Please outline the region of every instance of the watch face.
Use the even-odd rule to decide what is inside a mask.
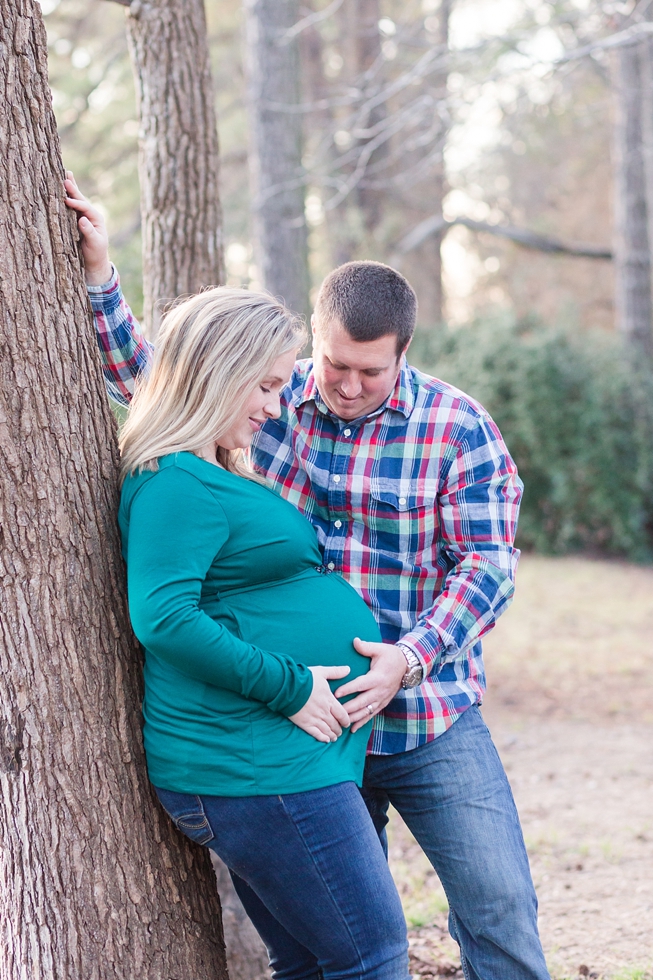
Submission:
[[[412,688],[419,685],[423,678],[423,669],[421,665],[410,668],[407,672],[403,679],[402,686],[406,689]]]

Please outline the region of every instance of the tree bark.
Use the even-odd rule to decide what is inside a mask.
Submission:
[[[73,224],[63,202],[63,170],[47,78],[46,39],[38,4],[31,0],[0,0],[2,58],[0,62],[0,156],[4,178],[0,193],[0,631],[0,980],[170,980],[226,980],[219,906],[209,856],[177,833],[156,803],[147,779],[140,733],[140,656],[129,627],[116,522],[118,460],[113,421],[105,394]]]
[[[639,347],[649,353],[653,353],[653,338],[651,290],[651,254],[648,225],[653,201],[648,199],[644,147],[645,122],[644,117],[645,101],[643,97],[642,88],[645,77],[643,62],[648,53],[648,44],[644,42],[618,48],[614,53],[616,108],[614,145],[615,181],[615,241],[616,305],[618,329]]]
[[[340,86],[357,93],[357,106],[350,110],[344,131],[358,130],[372,131],[386,116],[386,106],[382,103],[374,106],[365,114],[360,108],[381,90],[386,76],[380,67],[381,45],[379,22],[381,15],[379,0],[345,0],[336,13],[338,28],[338,50],[344,58]],[[336,266],[359,257],[377,256],[375,246],[374,233],[383,215],[384,192],[369,184],[369,167],[382,161],[387,152],[387,145],[383,143],[371,152],[363,167],[360,179],[350,195],[327,213],[332,260]],[[370,137],[352,137],[352,150],[356,148],[358,159],[354,159],[341,169],[341,176],[349,177],[357,168],[361,156],[369,152]],[[339,156],[342,150],[334,147],[334,155]]]
[[[227,953],[227,960],[230,980],[270,980],[269,959],[266,948],[252,923],[248,917],[234,887],[227,867],[213,851],[211,855],[222,908],[222,920]]]
[[[649,276],[651,280],[651,321],[648,336],[644,344],[644,349],[649,355],[653,355],[653,175],[653,40],[650,36],[641,41],[639,45],[641,70],[642,74],[641,87],[643,159],[647,206],[647,225],[649,257]]]
[[[405,273],[415,288],[419,299],[419,325],[434,327],[445,319],[441,248],[445,233],[444,229],[427,237],[406,262]],[[417,199],[424,214],[424,203],[436,214],[442,214],[443,203],[447,190],[444,153],[449,127],[443,124],[439,140],[440,153],[432,175],[426,182],[419,184],[409,196],[409,205]],[[440,6],[437,12],[438,30],[430,34],[431,42],[445,50],[449,46],[449,20],[454,0],[440,0]],[[441,105],[447,99],[448,71],[444,70],[436,75],[432,81],[434,101]],[[415,219],[419,213],[416,208],[413,212]]]
[[[350,8],[354,21],[352,34],[353,60],[355,67],[354,84],[361,87],[369,99],[382,87],[384,80],[383,73],[378,71],[375,82],[367,78],[381,58],[381,37],[379,27],[381,12],[379,0],[357,0]],[[361,210],[365,227],[368,233],[373,232],[382,218],[384,205],[384,193],[371,185],[365,174],[356,191],[357,202]],[[372,108],[365,119],[360,120],[361,126],[371,132],[382,122],[386,115],[386,106],[382,102]],[[367,172],[387,154],[387,144],[383,143],[372,152],[366,166]],[[362,150],[370,142],[369,138],[358,141]]]
[[[163,306],[179,296],[224,282],[221,216],[218,189],[218,143],[204,6],[203,0],[133,0],[127,16],[129,46],[135,77],[140,124],[139,157],[143,246],[144,321],[147,330],[155,334]]]
[[[287,33],[299,19],[299,0],[245,0],[247,84],[250,133],[250,167],[256,260],[264,286],[297,312],[308,317],[310,313],[307,232],[304,209],[305,177],[302,161],[303,116],[297,109],[300,102],[300,73],[298,40]]]

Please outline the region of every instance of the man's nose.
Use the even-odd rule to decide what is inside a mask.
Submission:
[[[352,398],[360,394],[361,390],[361,386],[359,377],[355,375],[348,375],[341,383],[340,388],[345,397]]]

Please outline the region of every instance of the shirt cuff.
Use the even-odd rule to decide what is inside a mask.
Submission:
[[[111,263],[112,275],[108,281],[99,285],[92,285],[86,284],[87,293],[95,295],[106,292],[112,291],[116,286],[118,282],[118,273],[113,263]]]
[[[403,645],[412,651],[418,657],[423,669],[423,679],[426,679],[433,669],[439,664],[446,649],[444,644],[436,632],[426,627],[419,627],[399,638],[398,643]]]
[[[313,674],[304,664],[293,664],[297,669],[293,676],[290,686],[291,690],[287,690],[285,684],[282,692],[266,704],[273,711],[283,715],[288,718],[297,713],[308,701],[312,693],[314,682]]]

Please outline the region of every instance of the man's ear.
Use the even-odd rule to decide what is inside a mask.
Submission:
[[[398,358],[398,362],[401,361],[401,358],[406,355],[412,341],[412,336],[411,336]]]
[[[310,319],[311,331],[313,339],[314,341],[316,337],[316,325],[315,314],[312,314]]]

